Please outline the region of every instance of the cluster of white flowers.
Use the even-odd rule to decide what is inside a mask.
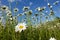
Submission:
[[[36,8],[38,12],[39,10],[40,12],[44,10],[45,10],[46,7],[45,6],[41,8],[41,7]]]
[[[51,8],[54,6],[50,5],[50,3],[48,3],[48,7]]]

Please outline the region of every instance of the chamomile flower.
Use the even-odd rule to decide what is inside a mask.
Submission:
[[[42,6],[42,10],[45,10],[46,9],[45,5],[43,8]]]
[[[56,5],[60,2],[58,1],[57,1],[52,4],[55,5]]]
[[[51,10],[53,6],[50,6],[50,8]]]
[[[26,6],[24,6],[23,9],[23,11],[25,11],[29,10],[30,7]]]
[[[49,40],[56,40],[56,39],[51,37]]]
[[[41,11],[43,10],[39,7],[35,9],[37,9],[37,11]]]
[[[12,18],[8,18],[12,21],[14,19]]]
[[[24,15],[27,15],[27,12],[24,12]]]
[[[37,11],[42,12],[44,10],[45,10],[46,7],[41,7],[43,8],[39,7],[35,9],[37,9]]]
[[[20,32],[26,29],[26,27],[27,27],[25,23],[17,23],[19,24],[15,26],[15,31],[18,32],[19,31]]]
[[[6,15],[11,17],[11,13],[6,13],[8,14]]]
[[[14,16],[13,19],[16,20],[17,18],[17,16]]]
[[[28,15],[31,15],[32,14],[32,10],[29,10]]]
[[[9,10],[7,10],[6,13],[8,14],[9,13],[13,13]]]
[[[14,8],[14,12],[18,12],[20,10],[18,8]]]
[[[48,5],[48,7],[52,6],[49,4],[51,3],[46,4]]]
[[[1,6],[1,10],[4,11],[8,10],[8,7],[6,5],[2,5],[4,6]]]
[[[50,10],[50,16],[53,15],[54,15],[54,14],[53,10]]]
[[[21,13],[16,16],[23,16],[25,14]]]

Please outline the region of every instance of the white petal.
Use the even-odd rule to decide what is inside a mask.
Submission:
[[[21,32],[23,30],[21,29],[18,31]]]

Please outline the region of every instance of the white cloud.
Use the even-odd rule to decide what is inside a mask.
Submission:
[[[14,2],[16,0],[8,0],[8,2]]]

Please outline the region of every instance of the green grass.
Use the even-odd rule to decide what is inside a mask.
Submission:
[[[60,40],[60,27],[56,24],[60,22],[59,21],[57,18],[56,20],[52,21],[46,23],[41,25],[42,26],[38,25],[37,24],[38,27],[37,28],[35,27],[30,26],[25,30],[20,33],[19,32],[15,32],[15,28],[13,28],[17,25],[13,22],[13,24],[12,24],[8,22],[6,22],[6,27],[4,27],[0,22],[0,40],[49,40],[50,37],[53,37],[57,39],[58,40]],[[54,27],[55,26],[57,27]]]

